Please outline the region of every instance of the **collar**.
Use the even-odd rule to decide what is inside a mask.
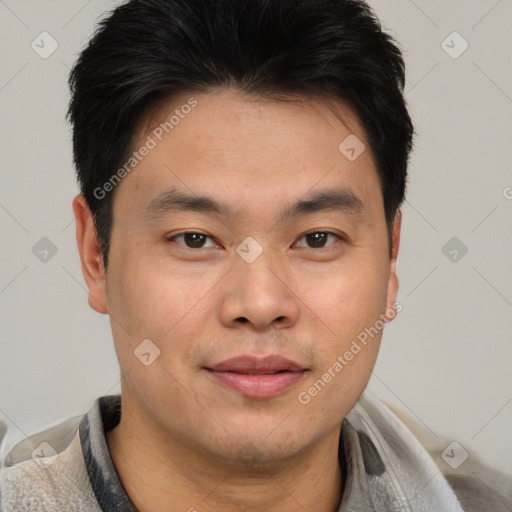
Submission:
[[[90,410],[82,419],[79,426],[80,441],[87,471],[94,494],[103,512],[116,512],[120,510],[128,512],[137,512],[121,481],[111,458],[106,439],[105,433],[117,426],[121,416],[121,395],[109,395],[98,398]],[[355,429],[346,417],[342,422],[338,455],[344,479],[344,488],[343,497],[338,512],[347,512],[351,510],[374,511],[368,485],[368,475],[381,475],[385,469],[383,462],[369,437]]]
[[[79,429],[80,440],[84,459],[91,486],[99,505],[103,512],[116,512],[120,510],[128,512],[138,512],[128,496],[122,484],[111,458],[106,439],[105,433],[115,427],[119,423],[121,415],[121,395],[109,395],[98,398],[93,406],[80,422]]]

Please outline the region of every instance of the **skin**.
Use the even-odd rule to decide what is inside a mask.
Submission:
[[[274,102],[245,97],[231,88],[212,92],[176,97],[155,109],[141,127],[135,147],[139,147],[156,125],[193,95],[199,103],[115,188],[108,270],[105,274],[90,210],[81,194],[72,202],[77,220],[77,240],[91,308],[110,316],[115,347],[121,368],[122,414],[120,424],[106,435],[110,453],[127,493],[140,511],[196,510],[200,511],[335,511],[341,502],[344,480],[337,456],[340,425],[365,389],[377,357],[382,330],[305,406],[297,400],[300,392],[306,391],[346,352],[357,335],[372,325],[394,305],[398,286],[395,268],[400,236],[400,213],[395,216],[392,244],[389,248],[381,187],[365,133],[351,106],[337,100],[344,125],[322,100],[311,98],[301,102]],[[309,370],[296,386],[273,398],[248,398],[214,380],[203,368],[242,354],[281,354]],[[148,204],[170,186],[194,195],[206,195],[233,208],[234,216],[174,210],[151,219],[143,213]],[[361,199],[364,209],[358,214],[335,210],[299,215],[279,221],[280,210],[318,190],[348,189]],[[349,161],[337,147],[352,132],[367,148],[355,161]],[[250,235],[264,250],[252,264],[241,258],[235,248]],[[151,339],[161,354],[147,367],[133,353],[143,339]],[[189,248],[183,236],[169,241],[168,237],[187,231],[201,232],[211,238],[202,239],[203,248]],[[316,231],[336,233],[318,247],[303,235]]]

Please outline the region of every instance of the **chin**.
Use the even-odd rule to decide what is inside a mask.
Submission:
[[[296,436],[290,433],[289,429],[277,435],[272,435],[272,429],[268,429],[264,434],[260,431],[246,431],[240,432],[235,436],[226,436],[222,442],[210,447],[212,452],[216,452],[216,455],[232,462],[240,462],[242,466],[254,468],[260,467],[263,469],[267,466],[275,467],[278,462],[285,462],[307,448],[308,444],[305,438],[304,431]]]

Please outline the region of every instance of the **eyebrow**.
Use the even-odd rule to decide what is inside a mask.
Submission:
[[[286,206],[281,212],[279,220],[283,221],[295,216],[304,215],[327,211],[338,211],[351,216],[360,216],[364,209],[364,203],[351,189],[331,189],[316,192],[307,196],[291,205]],[[187,211],[231,217],[240,216],[229,205],[221,203],[208,196],[201,196],[185,193],[172,187],[150,201],[144,212],[147,218],[158,218],[166,214],[176,211]]]

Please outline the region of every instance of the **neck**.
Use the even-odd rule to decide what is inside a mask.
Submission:
[[[152,426],[137,421],[138,416],[125,408],[124,402],[120,424],[106,434],[107,442],[112,459],[125,489],[139,512],[168,512],[172,510],[184,510],[192,512],[201,512],[205,510],[220,510],[224,512],[253,511],[277,511],[302,512],[306,510],[315,510],[319,512],[336,512],[341,501],[343,484],[338,457],[339,430],[335,431],[310,449],[283,461],[264,464],[260,462],[252,464],[245,461],[221,460],[217,457],[209,457],[199,450],[169,438]]]

